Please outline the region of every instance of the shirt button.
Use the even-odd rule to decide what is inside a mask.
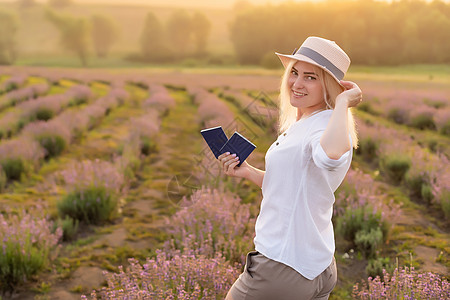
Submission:
[[[279,142],[276,142],[276,145],[279,145]]]
[[[285,136],[286,136],[286,133],[282,134]]]

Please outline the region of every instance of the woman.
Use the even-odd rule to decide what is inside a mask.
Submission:
[[[218,157],[222,166],[224,173],[230,176],[246,178],[262,188],[263,199],[255,227],[255,250],[247,254],[245,269],[227,294],[227,300],[255,299],[262,300],[327,299],[337,281],[337,272],[334,257],[335,249],[333,227],[331,220],[334,200],[334,193],[344,178],[350,166],[352,155],[352,147],[357,148],[357,139],[353,117],[349,108],[355,106],[362,101],[361,91],[355,83],[342,80],[350,64],[350,59],[346,54],[335,42],[317,37],[308,37],[299,49],[290,55],[276,53],[285,67],[280,89],[279,136],[267,151],[265,159],[266,170],[262,171],[245,162],[238,168],[239,158],[227,152]]]

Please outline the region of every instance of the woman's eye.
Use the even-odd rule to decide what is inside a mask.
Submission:
[[[296,75],[298,75],[297,71],[293,70],[291,70],[291,74]]]
[[[311,80],[316,80],[316,78],[312,76],[306,76],[306,79]]]

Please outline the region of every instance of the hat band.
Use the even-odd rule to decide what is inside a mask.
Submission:
[[[337,79],[342,80],[345,74],[326,58],[319,53],[314,50],[310,48],[305,47],[301,47],[297,53],[301,54],[313,60],[333,73],[333,74]]]

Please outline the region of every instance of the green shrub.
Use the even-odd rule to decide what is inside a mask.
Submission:
[[[422,184],[421,189],[421,197],[426,203],[431,204],[433,199],[433,195],[431,186],[427,184]]]
[[[438,150],[439,144],[438,140],[434,139],[430,139],[427,144],[427,147],[434,153],[436,153]]]
[[[436,125],[434,121],[432,116],[428,114],[420,114],[412,118],[409,125],[415,128],[421,129],[422,130],[427,129],[432,130],[436,130]]]
[[[344,214],[337,218],[336,232],[345,239],[349,241],[367,257],[375,257],[378,249],[379,249],[386,238],[388,233],[388,223],[381,220],[381,213],[374,213],[370,205],[365,207],[358,207],[354,209],[347,207]]]
[[[450,120],[448,121],[441,127],[439,132],[444,135],[449,136],[450,136]]]
[[[12,291],[16,285],[30,278],[40,271],[48,267],[50,261],[55,258],[58,250],[57,244],[62,234],[61,229],[57,228],[55,232],[51,232],[52,222],[48,221],[42,210],[35,212],[23,212],[18,215],[12,214],[0,215],[0,291]]]
[[[0,193],[4,191],[4,189],[6,186],[7,181],[7,177],[5,173],[1,167],[1,164],[0,166]]]
[[[7,179],[10,180],[20,180],[21,176],[25,171],[25,165],[23,160],[19,158],[9,158],[2,160],[0,163],[5,174]]]
[[[379,113],[373,109],[372,105],[368,102],[363,102],[357,106],[357,109],[368,113],[374,115],[378,115]]]
[[[390,259],[388,258],[383,258],[379,257],[381,258],[371,259],[369,260],[368,265],[366,268],[367,275],[373,278],[376,278],[376,276],[380,276],[380,278],[383,278],[383,269],[384,269],[390,273],[392,273],[394,266],[390,264]]]
[[[62,228],[63,233],[62,237],[63,241],[69,241],[74,240],[76,236],[78,231],[79,221],[73,219],[67,215],[66,215],[64,219],[58,218],[58,219],[54,224],[54,229],[55,231],[57,227]]]
[[[376,141],[375,141],[370,137],[366,137],[368,138],[363,138],[360,140],[358,149],[356,150],[356,154],[357,154],[361,155],[364,159],[370,162],[375,160],[375,158],[377,158],[378,145]]]
[[[69,216],[73,219],[81,221],[90,224],[99,224],[112,219],[117,211],[117,198],[112,194],[103,186],[90,186],[81,190],[77,190],[66,195],[57,205],[60,216],[63,217]]]
[[[16,131],[18,131],[22,130],[29,121],[28,121],[24,119],[20,119],[17,124],[17,129],[13,129]],[[11,137],[13,133],[11,129],[10,129],[8,133],[8,138],[10,138]]]
[[[143,137],[141,143],[141,154],[142,154],[147,156],[152,153],[157,152],[157,144],[151,139],[147,137]]]
[[[444,191],[440,196],[440,202],[442,210],[443,211],[446,218],[449,219],[450,219],[450,191]]]
[[[394,108],[388,111],[388,118],[398,124],[406,124],[408,120],[408,116],[407,112],[398,108]]]
[[[69,102],[68,106],[70,107],[77,106],[84,104],[87,104],[89,99],[86,97],[75,97]]]
[[[431,107],[433,107],[437,109],[444,108],[446,106],[446,102],[442,101],[437,101],[426,98],[424,98],[423,101],[426,104]]]
[[[365,229],[361,230],[356,233],[354,242],[358,249],[363,253],[366,258],[372,258],[376,256],[376,252],[382,244],[383,240],[383,234],[379,226],[375,228],[370,228],[369,230]]]
[[[384,173],[388,178],[390,180],[395,184],[400,184],[403,180],[407,172],[411,166],[411,163],[409,157],[401,155],[389,155],[382,158],[380,167]]]
[[[46,135],[41,135],[38,137],[38,141],[45,150],[46,150],[45,159],[48,159],[57,156],[62,153],[66,147],[66,142],[64,138],[58,135],[44,134]]]
[[[338,234],[339,234],[347,240],[354,242],[356,237],[356,234],[360,231],[369,231],[374,228],[380,228],[383,234],[383,238],[387,235],[388,229],[388,223],[381,221],[381,213],[376,213],[374,214],[372,209],[369,205],[365,207],[358,207],[354,209],[347,207],[343,215],[337,218],[337,225],[336,230]]]
[[[424,185],[428,185],[429,182],[428,177],[424,174],[417,174],[413,175],[407,174],[405,177],[405,182],[406,186],[408,189],[410,197],[418,199],[422,199],[422,190]]]
[[[19,84],[14,82],[10,82],[4,87],[4,91],[7,93],[11,91],[19,88]]]
[[[37,120],[46,121],[50,119],[54,116],[54,114],[53,110],[43,107],[41,108],[40,108],[36,111],[36,115],[35,115]]]

